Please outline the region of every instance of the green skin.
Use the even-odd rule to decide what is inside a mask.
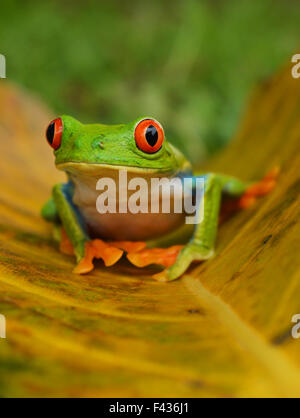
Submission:
[[[85,125],[71,117],[65,115],[61,117],[63,124],[63,131],[60,147],[54,152],[56,167],[67,172],[69,183],[65,184],[61,183],[54,186],[52,196],[44,206],[41,211],[43,218],[54,223],[56,233],[63,226],[74,247],[77,263],[84,257],[85,243],[91,239],[85,224],[86,220],[82,211],[82,206],[78,207],[73,201],[74,190],[77,186],[71,181],[70,170],[78,174],[82,171],[91,176],[96,176],[94,168],[100,167],[117,169],[122,168],[131,172],[146,173],[155,176],[173,177],[192,174],[190,164],[181,153],[165,139],[160,150],[152,154],[145,153],[137,147],[134,136],[135,127],[139,121],[146,118],[139,118],[129,124],[115,125],[111,126],[99,124],[93,124]],[[180,252],[175,263],[165,271],[164,280],[169,281],[176,279],[182,275],[194,260],[205,260],[213,256],[217,230],[219,213],[222,193],[226,193],[232,196],[241,196],[250,184],[229,176],[211,173],[207,173],[205,177],[204,208],[204,217],[201,223],[195,225],[191,238]],[[179,229],[177,242],[176,241],[176,231],[153,241],[149,242],[149,246],[164,246],[172,241],[177,243],[182,237],[186,236],[185,229],[191,230],[188,226]],[[195,177],[200,173],[194,173]]]

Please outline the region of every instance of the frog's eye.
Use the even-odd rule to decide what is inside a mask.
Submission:
[[[162,146],[164,138],[164,132],[162,126],[158,122],[153,119],[142,119],[137,125],[135,129],[135,140],[137,147],[141,150],[146,153],[154,153],[158,151]]]
[[[46,138],[50,146],[56,150],[58,149],[61,144],[61,139],[63,130],[63,126],[62,119],[58,118],[51,121],[46,130]]]

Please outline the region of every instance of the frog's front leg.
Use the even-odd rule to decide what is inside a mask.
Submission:
[[[58,184],[54,186],[52,194],[53,200],[61,222],[63,227],[61,233],[61,237],[65,244],[64,247],[68,249],[67,253],[71,254],[74,252],[78,264],[73,271],[74,273],[81,274],[87,273],[94,269],[93,260],[95,258],[102,258],[106,266],[110,266],[116,263],[121,257],[123,253],[123,250],[109,244],[104,243],[102,240],[98,239],[91,240],[87,232],[82,218],[77,208],[72,201],[73,190],[72,183],[68,183],[66,184]],[[66,244],[69,239],[71,246]]]
[[[170,267],[162,272],[155,275],[154,278],[160,281],[170,281],[178,278],[183,274],[193,261],[199,260],[197,261],[205,260],[213,256],[214,252],[214,246],[217,232],[222,190],[222,183],[220,177],[215,174],[210,174],[205,178],[204,195],[204,213],[197,211],[197,216],[204,218],[198,223],[197,223],[192,237],[188,244],[180,251],[174,264]]]
[[[81,218],[78,210],[72,201],[72,186],[69,182],[65,184],[61,183],[54,186],[52,192],[52,197],[60,220],[62,224],[67,236],[73,245],[74,253],[78,262],[84,257],[85,251],[85,245],[90,239],[87,233],[83,222]]]

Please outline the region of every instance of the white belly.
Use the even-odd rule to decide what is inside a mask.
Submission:
[[[180,226],[184,221],[185,213],[174,213],[174,199],[182,199],[182,195],[171,195],[170,204],[170,213],[162,213],[161,204],[159,213],[151,213],[150,200],[150,186],[148,196],[149,208],[148,213],[118,213],[119,195],[116,193],[116,199],[117,213],[99,213],[96,207],[96,202],[101,192],[96,189],[96,184],[100,176],[95,177],[82,173],[78,174],[72,173],[71,178],[75,186],[75,191],[73,201],[77,206],[85,221],[89,232],[94,239],[95,237],[114,240],[130,240],[134,241],[143,240],[147,240],[159,237],[172,231]],[[119,172],[115,169],[110,172],[105,171],[105,177],[113,178],[118,189],[119,182],[118,181]],[[128,181],[135,176],[128,172]],[[128,200],[135,191],[128,191]],[[144,176],[144,177],[149,184],[149,176]],[[161,202],[161,195],[158,200]],[[111,196],[112,200],[115,197]]]

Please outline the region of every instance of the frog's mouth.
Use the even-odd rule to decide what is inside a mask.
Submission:
[[[174,175],[175,171],[169,167],[159,168],[150,168],[131,166],[124,165],[104,164],[99,163],[95,164],[91,163],[73,162],[67,162],[63,163],[58,163],[56,166],[58,169],[74,175],[98,176],[102,177],[107,175],[110,172],[118,172],[123,170],[128,172],[132,174],[149,175]]]

